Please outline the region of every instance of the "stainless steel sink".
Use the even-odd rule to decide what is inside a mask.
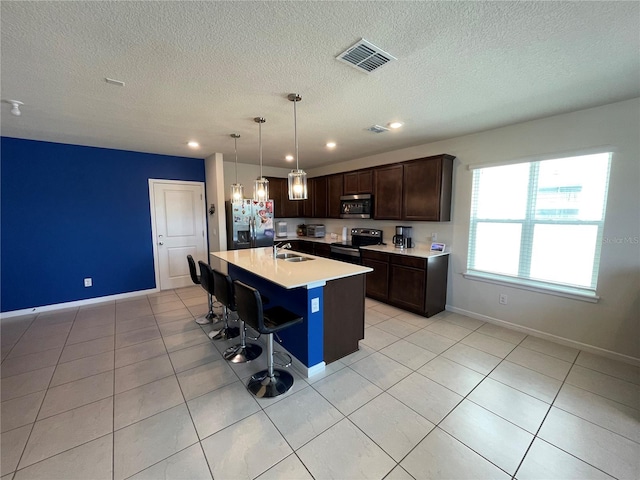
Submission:
[[[276,255],[277,260],[278,259],[283,259],[302,258],[300,255],[293,253],[280,253]]]
[[[285,261],[290,262],[300,262],[305,261],[314,260],[316,259],[300,256],[294,256],[292,257],[286,258]]]

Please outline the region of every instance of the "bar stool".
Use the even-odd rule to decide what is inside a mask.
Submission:
[[[195,285],[201,285],[200,275],[197,274],[195,262],[191,255],[187,255],[187,260],[188,262],[190,275],[192,280]],[[208,317],[209,313],[195,319],[196,323],[201,324],[207,324],[212,323],[213,319]],[[210,295],[208,295],[209,307],[209,311],[212,312],[212,300]]]
[[[274,368],[273,334],[301,322],[304,318],[282,307],[278,306],[263,310],[262,300],[258,291],[236,279],[234,283],[237,310],[241,318],[260,333],[267,335],[267,369],[253,375],[247,385],[248,390],[256,396],[262,398],[269,398],[278,396],[287,392],[293,385],[293,377],[289,372]],[[278,365],[288,367],[291,362],[286,365]]]
[[[215,269],[211,269],[214,287],[214,294],[218,302],[222,304],[223,308],[223,315],[224,327],[218,331],[213,330],[209,333],[209,337],[213,340],[227,340],[240,336],[240,329],[237,327],[229,327],[228,318],[229,320],[229,310],[235,311],[235,304],[233,290],[233,286],[230,277]]]
[[[240,343],[229,348],[223,353],[223,357],[228,361],[232,363],[244,363],[249,362],[259,357],[262,352],[261,346],[250,343],[246,343],[246,325],[243,319],[239,316],[240,326],[239,332],[240,338]],[[217,299],[224,305],[226,309],[235,312],[237,311],[234,290],[234,285],[231,277],[216,270],[213,270],[215,280],[216,292],[218,292],[218,285],[223,285],[225,292],[216,293]]]
[[[200,276],[199,278],[201,287],[208,293],[209,307],[209,312],[203,317],[197,318],[195,322],[201,325],[213,323],[218,317],[213,311],[214,281],[211,269],[209,265],[201,261],[198,262],[200,269]]]

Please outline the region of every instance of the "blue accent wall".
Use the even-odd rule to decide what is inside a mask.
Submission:
[[[0,308],[3,312],[155,288],[148,178],[205,182],[204,159],[197,159],[1,137],[0,149]],[[93,287],[85,288],[83,282],[84,277],[93,277]]]

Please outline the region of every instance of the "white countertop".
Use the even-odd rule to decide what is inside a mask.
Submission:
[[[447,255],[451,252],[437,252],[431,251],[428,247],[419,246],[411,248],[407,248],[403,249],[396,247],[392,244],[388,244],[386,245],[381,245],[365,246],[359,247],[363,250],[375,251],[383,253],[407,256],[422,258],[428,258],[438,256]]]
[[[292,252],[304,257],[312,258],[313,260],[298,262],[289,262],[282,259],[274,259],[272,247],[226,251],[210,252],[211,255],[288,289],[300,287],[313,287],[323,285],[327,281],[372,272],[372,268],[328,259],[290,250],[281,250],[281,253]]]

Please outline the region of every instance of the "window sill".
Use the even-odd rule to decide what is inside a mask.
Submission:
[[[552,295],[593,303],[597,303],[600,298],[594,291],[583,289],[551,285],[529,280],[519,279],[486,273],[468,271],[463,273],[464,278],[493,284],[500,285]]]

